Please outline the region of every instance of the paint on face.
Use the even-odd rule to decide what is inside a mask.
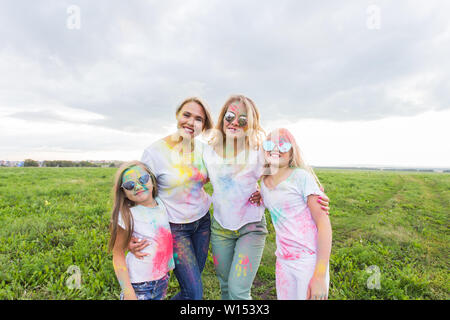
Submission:
[[[144,185],[139,182],[139,178],[149,173],[139,166],[132,166],[124,172],[122,180],[122,184],[123,184],[129,181],[133,181],[135,184],[135,188],[132,190],[126,190],[134,193],[132,194],[135,195],[139,192],[141,192],[148,193],[149,191],[148,187],[148,183]]]
[[[224,120],[222,129],[226,135],[237,136],[243,135],[242,134],[247,131],[248,127],[248,123],[244,125],[244,124],[239,125],[239,121],[248,121],[240,118],[247,118],[246,108],[242,103],[238,102],[232,102],[228,107],[225,113],[225,115],[230,112],[234,114],[234,118],[232,121]]]
[[[231,103],[228,109],[228,110],[236,114],[237,114],[238,110],[239,110],[239,106],[235,103]]]
[[[270,137],[270,141],[271,141],[277,146],[281,147],[286,143],[293,144],[292,141],[291,137],[284,131],[275,131],[269,135]]]

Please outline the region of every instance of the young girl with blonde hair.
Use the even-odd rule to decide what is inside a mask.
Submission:
[[[286,129],[279,129],[272,132],[263,143],[268,171],[261,181],[261,194],[265,205],[270,212],[276,235],[277,250],[276,275],[276,287],[278,300],[290,300],[305,299],[324,300],[328,298],[329,276],[329,260],[331,248],[332,236],[331,224],[328,215],[324,213],[325,208],[321,205],[320,198],[324,196],[319,180],[312,169],[306,165],[301,155],[300,150],[292,134]]]
[[[158,190],[155,176],[144,164],[138,161],[124,163],[118,170],[115,177],[115,184],[113,188],[114,198],[114,203],[111,216],[109,250],[113,251],[113,264],[115,272],[122,290],[121,299],[160,300],[166,296],[169,278],[169,271],[174,269],[172,236],[166,209],[163,203],[158,197]],[[149,241],[153,244],[145,248],[145,258],[139,259],[129,252],[125,257],[125,251],[132,237]]]

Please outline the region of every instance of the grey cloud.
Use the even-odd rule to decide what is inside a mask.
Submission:
[[[318,4],[296,1],[262,2],[214,1],[171,2],[75,1],[15,1],[1,4],[1,48],[10,50],[25,61],[31,61],[39,72],[17,80],[25,84],[0,89],[3,104],[17,104],[25,102],[11,96],[24,90],[41,105],[55,101],[66,106],[94,112],[105,115],[105,120],[98,120],[98,125],[122,129],[155,132],[162,126],[173,123],[176,104],[189,95],[202,95],[209,103],[215,116],[229,94],[242,93],[251,97],[259,106],[263,119],[268,120],[275,109],[277,116],[292,120],[306,117],[339,120],[378,119],[395,115],[412,115],[429,110],[447,109],[449,98],[449,45],[436,44],[435,39],[449,31],[449,22],[438,2],[429,2],[425,11],[419,8],[426,5],[419,1],[378,2],[381,9],[381,30],[368,30],[365,23],[367,3],[356,1],[341,3],[330,1]],[[418,105],[387,94],[388,90],[409,77],[418,77],[422,74],[433,74],[436,80],[419,82],[417,90],[425,90],[427,99]],[[67,16],[66,9],[71,4],[80,5],[82,26],[80,30],[70,30],[65,27]],[[34,118],[39,115],[22,113],[17,116]]]

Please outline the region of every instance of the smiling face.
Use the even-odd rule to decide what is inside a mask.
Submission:
[[[247,110],[243,103],[238,101],[230,103],[227,109],[224,116],[223,127],[223,131],[227,138],[239,138],[244,136],[248,128]]]
[[[126,197],[130,200],[138,204],[144,203],[152,200],[152,193],[153,187],[152,180],[148,172],[139,166],[132,166],[124,172],[122,179],[122,188],[125,193]],[[126,190],[125,186],[134,184],[134,187],[130,190]],[[148,179],[145,178],[148,176]]]
[[[263,147],[265,151],[265,159],[271,166],[276,167],[285,167],[289,166],[289,163],[292,158],[293,151],[292,146],[290,142],[286,137],[282,136],[277,137],[275,136],[270,137],[263,143]]]
[[[203,108],[197,102],[192,101],[183,105],[177,115],[177,128],[180,135],[185,138],[191,139],[201,133],[204,126],[206,117]]]

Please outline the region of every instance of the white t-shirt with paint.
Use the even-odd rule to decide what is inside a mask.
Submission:
[[[304,169],[296,168],[287,179],[278,184],[275,188],[271,189],[267,187],[262,178],[261,185],[261,193],[265,207],[270,211],[271,217],[276,233],[276,241],[277,245],[276,256],[288,260],[295,260],[301,257],[302,254],[314,254],[317,250],[317,228],[307,204],[307,197],[312,194],[319,195],[324,195],[312,175]]]
[[[206,145],[203,155],[203,159],[213,188],[213,192],[212,199],[214,211],[213,215],[217,222],[224,228],[230,230],[237,230],[246,224],[261,221],[264,211],[264,207],[253,204],[249,201],[250,195],[257,190],[257,182],[260,178],[263,171],[264,160],[262,151],[249,149],[247,159],[244,151],[240,152],[236,158],[226,159],[218,155],[211,145]]]
[[[166,206],[170,222],[184,224],[196,221],[203,217],[209,210],[211,203],[210,197],[203,188],[208,176],[206,168],[203,162],[203,152],[205,144],[198,139],[195,139],[195,147],[193,151],[193,160],[184,160],[178,151],[170,147],[164,139],[157,141],[144,150],[141,161],[146,164],[155,176],[157,180],[158,189],[158,195]]]
[[[157,196],[155,199],[159,206],[152,208],[139,205],[130,208],[133,220],[133,231],[132,236],[140,239],[149,241],[149,245],[140,252],[145,253],[150,253],[146,256],[142,260],[138,259],[135,255],[129,252],[126,257],[126,262],[131,283],[135,283],[158,280],[165,276],[167,272],[174,269],[173,248],[172,236],[165,206]],[[119,214],[118,223],[121,228],[126,229],[126,227],[121,214]]]

